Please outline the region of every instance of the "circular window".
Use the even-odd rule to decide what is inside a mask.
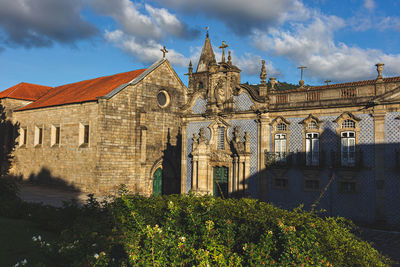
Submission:
[[[157,96],[157,101],[160,107],[164,108],[164,107],[168,106],[169,102],[169,96],[167,92],[163,90],[164,91],[160,91]]]

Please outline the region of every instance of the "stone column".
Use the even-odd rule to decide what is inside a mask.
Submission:
[[[385,142],[385,111],[380,106],[375,109],[373,114],[374,118],[375,140],[374,158],[375,164],[374,172],[375,184],[375,221],[384,223],[386,220],[386,193],[385,186],[386,188],[385,179],[385,146],[387,145]]]
[[[198,161],[197,159],[193,159],[193,167],[192,167],[193,169],[192,174],[193,172],[192,179],[192,190],[195,191],[198,189],[198,183],[197,185],[198,177],[197,171],[198,167]]]
[[[265,164],[265,151],[269,152],[270,148],[270,122],[271,122],[270,118],[266,116],[262,116],[259,120],[258,143],[257,145],[259,154],[258,159],[258,199],[263,201],[267,201],[269,197],[268,196],[269,189],[268,188],[268,178],[266,169]]]
[[[185,194],[186,192],[186,184],[187,172],[186,168],[187,164],[187,156],[186,158],[187,150],[187,122],[183,122],[181,131],[182,137],[181,156],[181,194]]]

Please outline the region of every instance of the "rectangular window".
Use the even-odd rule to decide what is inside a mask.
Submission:
[[[41,146],[43,143],[43,127],[35,126],[34,139],[34,145],[37,146]]]
[[[356,159],[355,140],[355,132],[347,131],[341,133],[341,165],[343,166],[350,167],[355,166]]]
[[[79,146],[83,147],[87,147],[89,146],[90,138],[90,124],[88,123],[79,123]]]
[[[60,126],[56,126],[58,127],[55,127],[55,144],[60,144]]]
[[[61,132],[60,126],[56,126],[52,125],[51,128],[51,146],[59,145],[60,144]]]
[[[278,162],[286,162],[286,134],[275,134],[275,161]]]
[[[288,179],[286,178],[276,178],[274,180],[274,184],[272,185],[276,188],[281,189],[287,189],[288,187]]]
[[[43,129],[41,126],[39,129],[39,137],[38,144],[41,145],[43,144]]]
[[[27,145],[27,128],[25,127],[21,127],[20,130],[19,142],[19,146]]]
[[[225,145],[224,141],[225,137],[225,128],[223,127],[218,127],[218,141],[217,145],[218,149],[224,150],[225,149]]]
[[[306,136],[306,144],[305,142],[306,148],[306,165],[309,166],[318,166],[319,164],[319,133],[307,133]]]
[[[340,184],[340,192],[343,193],[356,193],[356,182],[354,181],[341,181]]]
[[[318,191],[320,188],[320,181],[318,180],[312,180],[308,179],[304,181],[304,186],[305,190],[314,191]]]
[[[86,144],[90,143],[89,142],[89,125],[84,125],[84,141],[82,141]]]

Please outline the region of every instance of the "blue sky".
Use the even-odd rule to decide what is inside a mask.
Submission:
[[[221,56],[219,47],[224,39],[232,52],[234,64],[242,69],[242,82],[258,83],[262,59],[266,60],[268,77],[275,77],[279,80],[295,83],[300,79],[300,71],[296,68],[301,65],[307,66],[303,77],[307,84],[317,85],[328,79],[334,82],[374,79],[376,75],[375,64],[379,62],[385,63],[384,76],[400,76],[400,0],[246,0],[162,0],[142,1],[120,0],[0,0],[0,91],[22,82],[54,86],[146,67],[161,57],[160,49],[164,44],[169,51],[167,57],[183,81],[187,84],[186,71],[190,60],[196,65],[205,37],[205,26],[209,27],[211,41],[219,62]]]

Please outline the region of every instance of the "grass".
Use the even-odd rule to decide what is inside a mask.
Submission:
[[[0,235],[1,239],[0,246],[0,252],[1,266],[14,266],[17,262],[22,260],[26,258],[29,259],[33,259],[37,258],[37,253],[39,250],[32,240],[32,237],[40,235],[46,238],[46,240],[51,240],[55,239],[55,234],[44,231],[37,227],[34,223],[27,221],[23,220],[19,220],[0,217]]]

